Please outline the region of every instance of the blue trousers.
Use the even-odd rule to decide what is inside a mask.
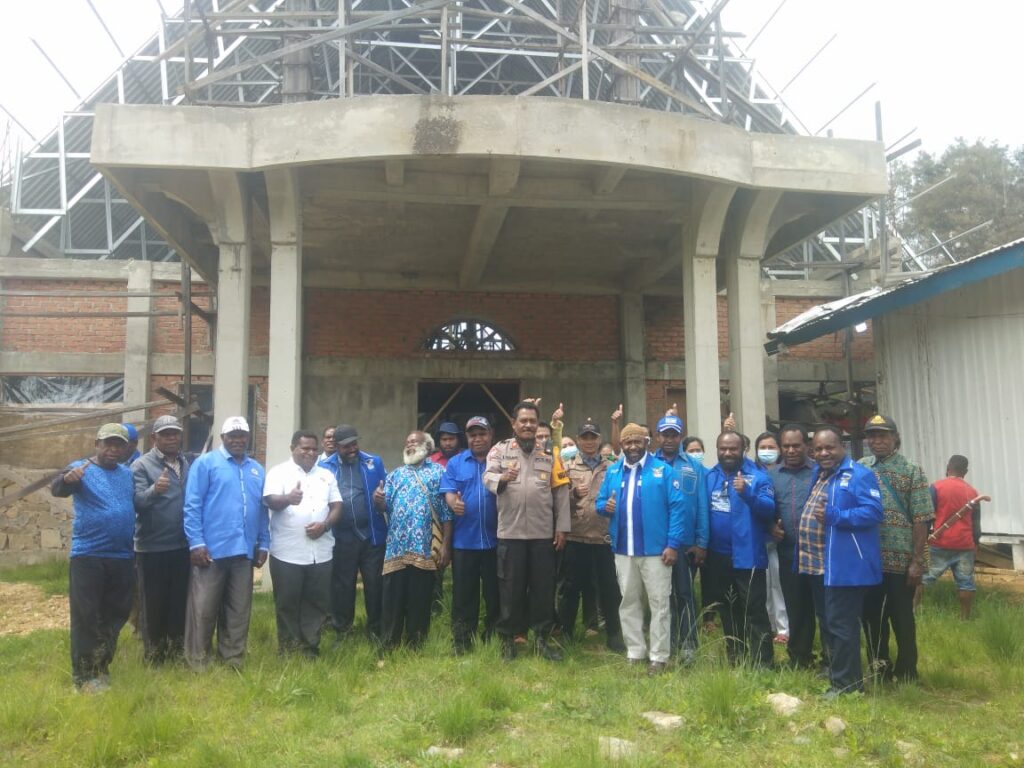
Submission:
[[[828,587],[824,585],[824,577],[812,577],[812,592],[822,638],[830,657],[830,689],[844,692],[863,691],[863,678],[860,647],[861,621],[864,599],[869,587],[860,586],[844,587]]]

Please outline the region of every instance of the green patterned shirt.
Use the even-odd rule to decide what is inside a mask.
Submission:
[[[884,509],[884,521],[880,528],[882,564],[883,571],[891,573],[905,573],[911,562],[913,551],[913,524],[931,520],[935,516],[928,481],[922,469],[908,460],[898,450],[883,460],[870,455],[861,459],[860,463],[872,469],[877,476]],[[929,552],[926,546],[924,551],[926,560]]]

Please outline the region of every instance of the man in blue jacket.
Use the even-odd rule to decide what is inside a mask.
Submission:
[[[331,598],[333,625],[339,641],[352,631],[355,611],[357,574],[362,576],[367,631],[372,640],[381,638],[381,618],[383,594],[383,571],[388,527],[384,486],[387,475],[381,457],[360,451],[358,431],[352,425],[340,424],[334,430],[335,454],[319,462],[319,466],[326,468],[335,474],[343,501],[340,517],[333,530],[335,541],[333,555]]]
[[[680,479],[672,467],[648,453],[649,437],[645,428],[632,423],[625,426],[619,436],[624,457],[606,470],[595,506],[597,513],[610,517],[609,532],[622,599],[618,613],[630,664],[642,664],[649,654],[643,631],[644,608],[642,598],[646,592],[650,611],[650,646],[648,674],[657,675],[664,671],[670,656],[670,644],[672,568],[677,561],[680,547],[694,540],[697,515],[697,494],[685,494]]]
[[[185,534],[190,549],[191,569],[185,632],[185,657],[191,667],[203,670],[209,663],[213,635],[216,628],[219,658],[233,666],[240,666],[245,652],[252,605],[253,567],[260,568],[266,561],[269,549],[269,515],[263,503],[264,468],[247,454],[250,432],[247,421],[241,416],[226,419],[221,431],[222,447],[198,457],[190,469],[186,487],[183,517]]]
[[[716,607],[721,618],[730,664],[739,664],[746,650],[754,666],[767,667],[773,664],[772,633],[766,607],[767,594],[766,571],[768,564],[765,541],[775,520],[774,491],[768,475],[743,455],[744,441],[740,434],[726,430],[717,439],[718,464],[705,476],[710,515],[709,549],[705,563],[706,583],[711,605]]]
[[[657,423],[660,446],[654,455],[674,468],[685,494],[697,494],[697,517],[694,540],[687,541],[686,557],[681,558],[673,568],[672,611],[672,628],[671,636],[673,653],[679,651],[683,664],[691,664],[695,659],[698,637],[698,623],[693,591],[693,577],[695,569],[704,563],[708,542],[708,507],[705,482],[706,471],[701,462],[679,449],[685,429],[684,421],[672,410]]]
[[[881,495],[874,472],[846,457],[838,429],[830,426],[818,429],[813,436],[812,454],[818,465],[809,495],[800,518],[797,551],[799,572],[811,578],[815,609],[831,657],[829,698],[863,689],[860,644],[860,621],[865,596],[869,588],[882,582],[882,573],[879,528],[884,518]]]

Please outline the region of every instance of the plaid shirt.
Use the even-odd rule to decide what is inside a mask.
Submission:
[[[822,474],[813,487],[804,505],[799,522],[798,539],[798,569],[800,574],[817,575],[824,575],[825,541],[825,524],[817,519],[818,514],[823,515],[827,499],[827,486],[831,475]]]
[[[871,468],[877,476],[884,509],[884,521],[880,529],[880,539],[883,571],[890,573],[905,573],[910,565],[913,553],[913,524],[930,521],[935,514],[928,481],[922,469],[908,460],[898,451],[883,459],[870,456],[861,459],[860,463]],[[927,567],[928,551],[927,545],[924,549],[925,567]]]

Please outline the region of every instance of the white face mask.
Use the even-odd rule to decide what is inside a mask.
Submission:
[[[694,452],[691,452],[687,454],[699,462],[703,462],[704,456],[705,455],[703,451],[698,451]]]
[[[564,462],[568,462],[574,458],[578,455],[578,446],[566,446],[561,449],[560,454],[561,457]]]
[[[778,461],[780,454],[778,450],[768,449],[762,449],[757,452],[757,458],[762,464],[769,465],[773,464]]]

